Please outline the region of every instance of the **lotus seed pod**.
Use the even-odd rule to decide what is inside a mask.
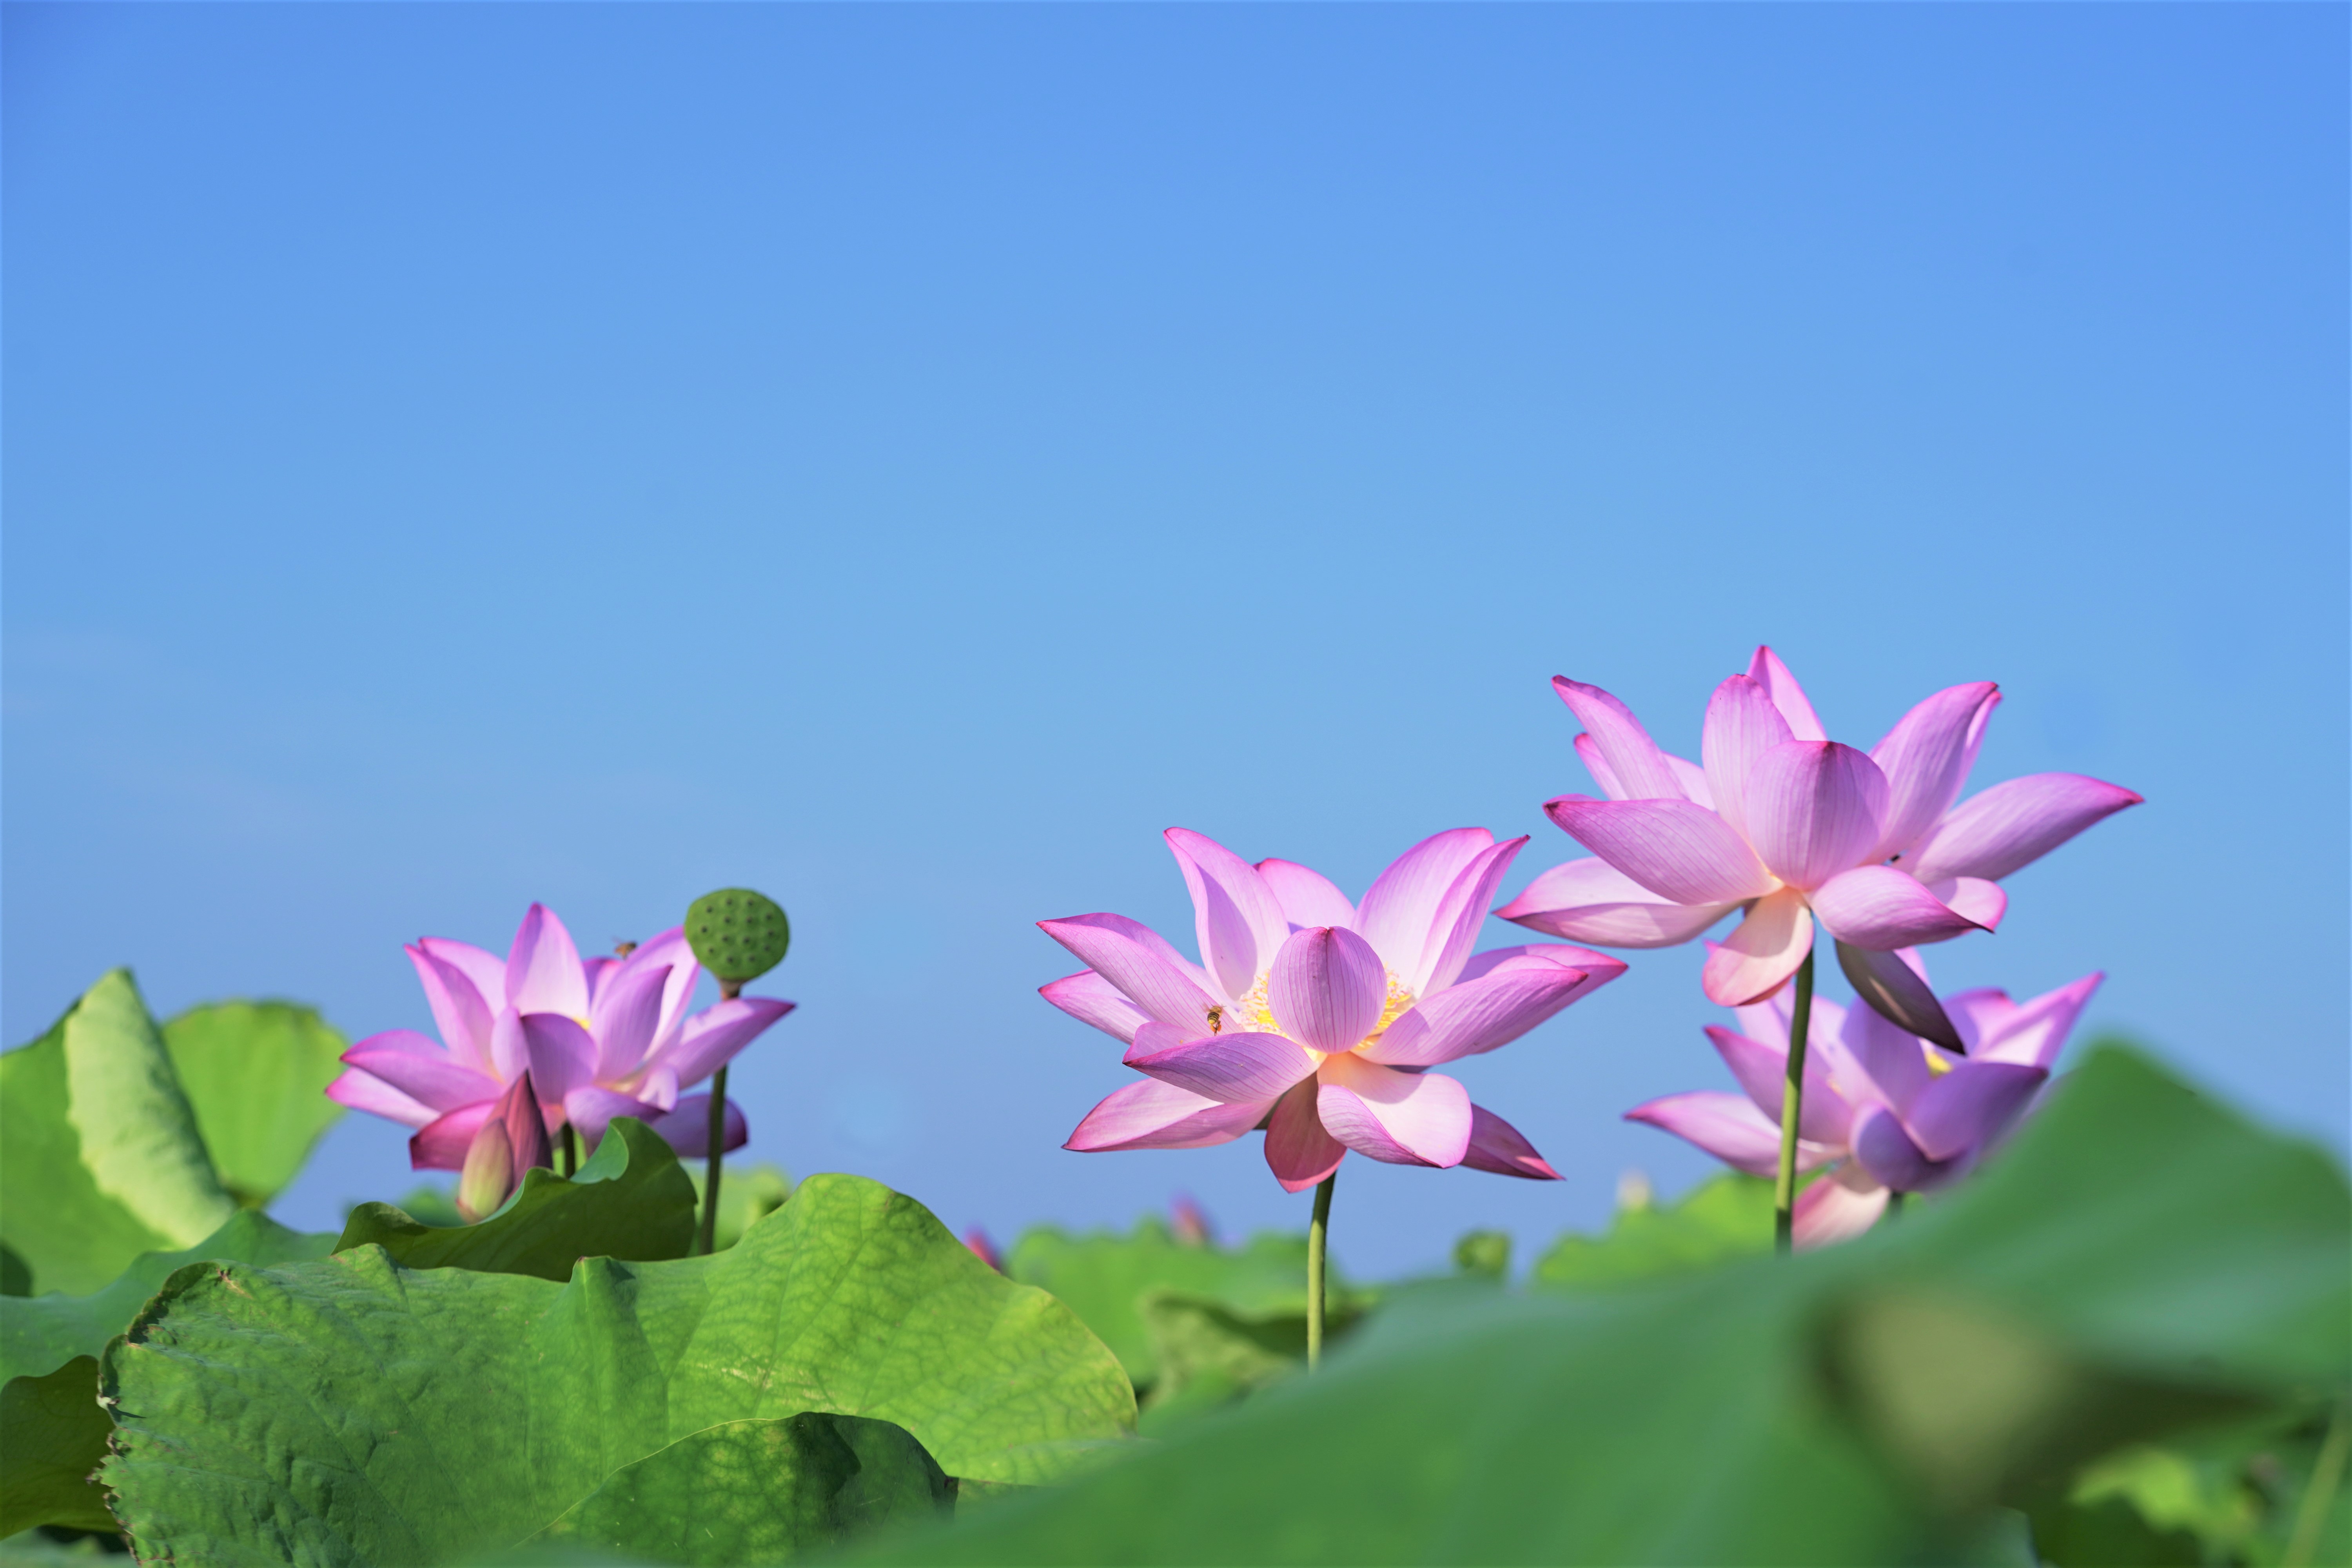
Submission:
[[[698,961],[721,983],[740,985],[767,972],[784,959],[790,942],[790,927],[785,912],[777,903],[754,890],[725,888],[699,898],[690,906],[683,930]]]

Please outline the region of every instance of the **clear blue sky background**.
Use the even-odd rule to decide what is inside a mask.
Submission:
[[[1769,639],[1805,678],[1833,733],[1864,745],[1932,689],[1994,678],[2007,692],[1976,779],[2073,769],[2137,787],[2149,801],[2014,879],[2005,928],[1937,951],[1938,978],[2034,993],[2104,967],[2093,1024],[2136,1033],[2233,1100],[2342,1147],[2347,1112],[2347,13],[2341,6],[939,7],[14,6],[5,15],[5,1038],[28,1039],[107,965],[130,963],[159,1011],[234,994],[310,998],[352,1036],[429,1021],[398,944],[425,932],[502,946],[534,897],[596,946],[667,926],[707,887],[748,882],[787,903],[798,943],[768,987],[803,1004],[737,1069],[762,1156],[888,1180],[961,1226],[1121,1222],[1190,1188],[1229,1231],[1305,1220],[1248,1142],[1211,1152],[1076,1156],[1057,1146],[1095,1099],[1127,1080],[1116,1044],[1053,1012],[1032,989],[1073,967],[1032,921],[1111,909],[1191,942],[1189,905],[1158,833],[1171,823],[1322,868],[1355,892],[1408,841],[1465,822],[1535,837],[1506,889],[1576,852],[1538,803],[1586,784],[1551,674],[1603,683],[1687,752],[1710,686]],[[1564,1185],[1349,1163],[1334,1237],[1359,1271],[1433,1263],[1469,1225],[1507,1225],[1528,1248],[1605,1215],[1622,1168],[1685,1186],[1705,1162],[1619,1113],[1654,1093],[1720,1086],[1693,948],[1638,957],[1624,981],[1462,1075],[1567,1173]],[[398,1130],[352,1117],[280,1212],[311,1225],[409,1184]]]

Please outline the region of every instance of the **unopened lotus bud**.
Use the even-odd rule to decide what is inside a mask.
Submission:
[[[1180,1244],[1190,1247],[1206,1247],[1213,1242],[1213,1231],[1205,1212],[1190,1194],[1179,1194],[1171,1204],[1171,1227],[1175,1238]]]
[[[456,1194],[456,1205],[462,1219],[468,1224],[478,1223],[503,1204],[514,1183],[512,1145],[501,1118],[494,1116],[485,1121],[473,1139],[462,1168]]]
[[[520,1184],[525,1172],[533,1167],[552,1168],[552,1142],[535,1094],[530,1071],[525,1070],[501,1099],[496,1115],[503,1123],[512,1153],[510,1189]]]
[[[790,940],[789,921],[781,906],[755,890],[725,888],[702,896],[690,906],[683,931],[697,959],[730,992],[775,967],[785,957]]]

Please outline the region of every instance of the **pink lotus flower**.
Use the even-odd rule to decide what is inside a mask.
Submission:
[[[1350,1149],[1384,1163],[1478,1169],[1537,1180],[1559,1177],[1509,1123],[1471,1102],[1458,1080],[1425,1069],[1510,1042],[1624,970],[1622,963],[1580,948],[1545,943],[1471,953],[1503,870],[1527,839],[1498,844],[1482,828],[1439,833],[1407,850],[1354,905],[1329,881],[1305,867],[1272,858],[1253,866],[1203,836],[1179,828],[1166,834],[1193,898],[1201,963],[1192,963],[1149,928],[1115,914],[1089,914],[1040,924],[1090,968],[1041,988],[1050,1003],[1129,1044],[1124,1062],[1148,1076],[1097,1104],[1065,1146],[1079,1151],[1213,1146],[1263,1126],[1268,1164],[1286,1189],[1301,1191],[1329,1176]]]
[[[1965,1056],[1945,1050],[1886,1021],[1871,1008],[1813,1000],[1797,1147],[1799,1170],[1833,1167],[1801,1193],[1794,1212],[1794,1239],[1801,1248],[1840,1240],[1869,1229],[1885,1209],[1890,1193],[1932,1192],[1964,1176],[2013,1126],[2041,1091],[2076,1018],[2104,977],[2095,973],[2021,1005],[1998,990],[1970,990],[1940,1000],[1967,1047]],[[1738,1009],[1739,1032],[1709,1026],[1707,1035],[1745,1093],[1690,1092],[1652,1100],[1626,1116],[1675,1133],[1739,1170],[1768,1178],[1776,1174],[1792,1008],[1786,994]]]
[[[405,949],[424,987],[442,1039],[400,1028],[371,1036],[342,1055],[348,1068],[325,1091],[341,1104],[419,1129],[410,1146],[415,1169],[463,1170],[474,1141],[490,1122],[501,1095],[528,1070],[547,1131],[575,1127],[592,1149],[614,1116],[627,1115],[647,1121],[683,1156],[708,1153],[709,1096],[679,1093],[709,1076],[795,1005],[789,1001],[740,996],[688,1016],[700,971],[679,928],[666,931],[620,958],[581,959],[571,936],[554,913],[532,904],[505,960],[464,942],[428,937]],[[725,1109],[727,1151],[747,1141],[748,1124],[731,1101]]]
[[[1595,855],[1547,870],[1499,913],[1520,925],[1577,941],[1641,949],[1688,942],[1736,908],[1746,914],[1728,939],[1711,951],[1702,983],[1711,1001],[1737,1007],[1773,994],[1811,951],[1815,918],[1832,932],[1855,984],[1899,1021],[1953,1041],[1889,952],[1998,926],[2007,901],[1997,881],[2141,796],[2081,774],[2046,773],[2007,781],[1954,807],[1999,695],[1989,681],[1952,686],[1909,710],[1868,754],[1829,740],[1795,679],[1768,647],[1759,647],[1748,671],[1719,685],[1706,712],[1702,765],[1664,753],[1627,709],[1606,690],[1558,678],[1553,686],[1587,729],[1575,744],[1608,798],[1567,795],[1547,803],[1547,815]]]

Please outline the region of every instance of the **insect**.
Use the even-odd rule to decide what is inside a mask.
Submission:
[[[1213,1035],[1221,1033],[1224,1009],[1222,1005],[1213,1005],[1206,1009],[1206,1017],[1210,1033]]]

